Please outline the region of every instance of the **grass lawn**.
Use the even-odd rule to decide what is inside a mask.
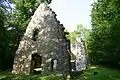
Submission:
[[[120,71],[113,69],[109,69],[104,67],[92,66],[93,67],[89,67],[88,70],[87,70],[81,75],[75,76],[75,78],[73,79],[69,79],[72,80],[120,80]],[[46,76],[34,75],[25,76],[19,75],[14,75],[10,73],[5,72],[1,72],[0,75],[0,80],[66,80],[60,75],[50,75]]]

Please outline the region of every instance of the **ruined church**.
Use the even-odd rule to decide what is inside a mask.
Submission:
[[[43,3],[37,8],[34,14],[31,18],[31,20],[27,27],[26,31],[21,41],[20,42],[18,49],[16,52],[14,60],[13,68],[12,73],[17,74],[24,74],[26,75],[38,73],[36,74],[56,74],[54,73],[61,74],[69,74],[70,71],[75,70],[73,71],[78,71],[85,70],[86,68],[86,62],[85,47],[84,40],[77,41],[74,45],[73,43],[70,47],[70,40],[69,40],[65,37],[70,33],[64,32],[65,27],[64,29],[63,25],[57,20],[56,16],[57,16],[53,10],[47,5]],[[71,56],[72,52],[76,57],[76,58],[73,65],[72,64],[71,60]]]
[[[53,11],[52,10],[50,7],[43,3],[37,8],[34,14],[31,18],[31,20],[27,27],[26,31],[21,41],[20,42],[18,49],[15,56],[14,61],[12,73],[19,74],[23,74],[28,75],[34,73],[47,74],[56,73],[65,74],[69,73],[70,69],[70,41],[66,38],[67,32],[64,32],[64,28],[65,29],[61,23],[57,20],[55,12]]]

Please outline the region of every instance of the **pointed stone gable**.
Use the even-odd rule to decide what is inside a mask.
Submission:
[[[19,46],[14,59],[13,70],[12,72],[16,74],[24,74],[28,75],[31,73],[36,73],[47,74],[54,73],[67,74],[70,70],[70,48],[70,42],[65,35],[68,34],[64,32],[64,28],[65,29],[61,23],[56,19],[56,15],[54,11],[48,6],[44,4],[41,4],[37,9],[34,14],[31,18],[32,18],[21,41],[20,42]]]

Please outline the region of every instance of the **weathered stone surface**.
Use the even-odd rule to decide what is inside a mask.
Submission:
[[[73,44],[71,44],[71,52],[76,56],[75,65],[75,69],[73,70],[77,71],[81,71],[86,69],[87,65],[87,58],[86,54],[85,41],[83,39],[79,39],[75,41],[77,42]]]
[[[40,68],[41,75],[42,74],[58,73],[67,74],[70,70],[70,55],[69,53],[70,41],[68,40],[67,39],[63,30],[64,30],[64,28],[62,24],[61,25],[59,21],[57,21],[55,12],[52,11],[47,5],[43,4],[41,4],[35,12],[27,28],[23,38],[22,39],[20,43],[17,51],[16,52],[15,58],[14,61],[13,70],[12,72],[16,74],[25,74],[27,75],[31,73],[34,73],[35,69],[33,68]]]

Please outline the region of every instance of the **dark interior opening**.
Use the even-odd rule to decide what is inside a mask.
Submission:
[[[53,64],[54,59],[52,59],[51,62],[51,71],[53,71],[53,66],[54,62]]]
[[[37,29],[36,28],[33,32],[32,39],[34,41],[36,41],[38,37],[39,30]]]
[[[55,71],[57,66],[57,60],[56,59],[52,59],[51,62],[51,71]]]
[[[41,74],[41,70],[42,70],[41,66],[42,62],[42,56],[41,56],[36,53],[37,54],[32,54],[32,60],[31,67],[32,65],[31,72],[34,74]]]

